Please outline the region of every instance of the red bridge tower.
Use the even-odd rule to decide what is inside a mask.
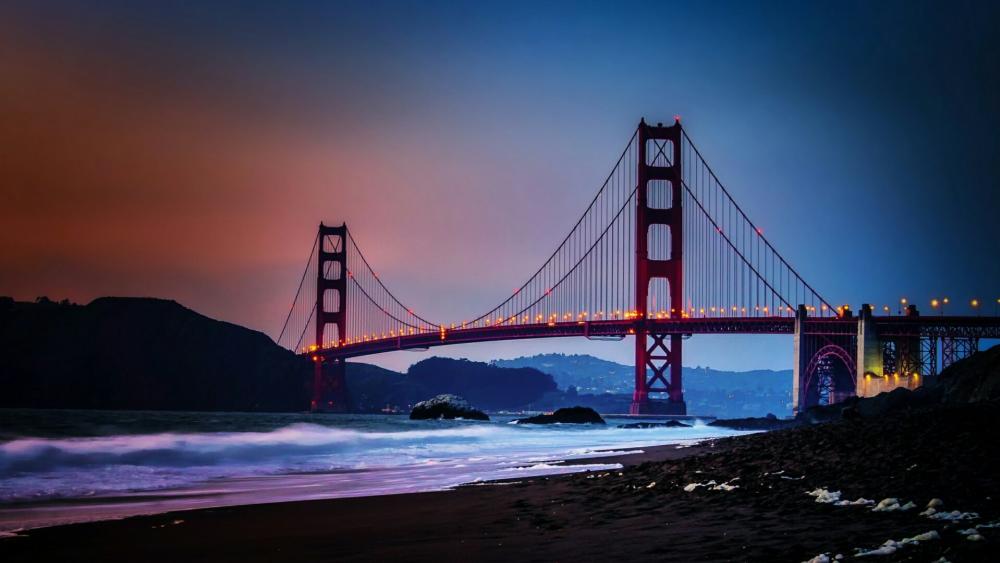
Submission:
[[[635,278],[635,309],[638,315],[635,321],[635,389],[630,410],[631,414],[687,414],[682,389],[682,334],[658,334],[649,330],[649,311],[648,296],[651,279],[666,278],[669,292],[669,316],[682,316],[684,311],[683,290],[683,275],[682,182],[681,153],[682,131],[679,119],[671,126],[649,125],[643,120],[639,123],[638,140]],[[655,225],[665,225],[669,228],[670,254],[667,260],[650,259],[649,254],[649,229]],[[650,190],[670,190],[670,208],[661,208],[649,206]],[[664,402],[650,400],[650,392],[668,392],[668,400]],[[664,197],[657,197],[653,201],[664,201]]]
[[[337,345],[342,344],[346,337],[347,312],[346,297],[348,271],[346,261],[347,229],[346,224],[336,227],[328,227],[321,223],[319,227],[319,235],[316,303],[315,307],[316,323],[315,345],[317,350],[323,350],[325,329],[328,324],[335,325],[336,333],[332,340]],[[312,357],[315,366],[311,410],[342,412],[347,411],[346,388],[346,360],[342,358],[325,358],[321,353]]]

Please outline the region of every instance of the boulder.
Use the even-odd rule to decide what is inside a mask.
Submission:
[[[557,409],[553,414],[545,414],[516,420],[515,422],[519,424],[552,424],[556,423],[583,424],[591,423],[596,424],[605,424],[604,419],[595,411],[588,407],[574,406],[576,407],[563,408]]]
[[[490,420],[486,414],[474,408],[463,398],[453,394],[442,394],[428,400],[417,403],[410,413],[410,419],[416,420],[437,419],[449,419]]]

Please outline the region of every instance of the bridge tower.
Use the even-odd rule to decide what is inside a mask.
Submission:
[[[346,223],[338,227],[325,226],[322,222],[319,227],[317,282],[315,337],[316,350],[323,351],[326,325],[334,325],[336,333],[332,341],[339,346],[346,337],[347,312],[346,305],[347,276],[347,230]],[[347,410],[346,377],[346,361],[342,358],[325,359],[322,353],[313,355],[314,370],[313,392],[310,410],[342,412]]]
[[[651,280],[661,278],[667,280],[671,315],[682,315],[684,309],[683,292],[682,162],[681,155],[682,130],[679,119],[672,126],[650,125],[641,120],[638,131],[637,194],[635,244],[635,309],[638,315],[634,322],[635,340],[635,387],[630,414],[686,414],[682,385],[682,334],[659,334],[650,331],[648,295]],[[654,225],[663,225],[668,228],[670,240],[670,254],[667,260],[650,259],[649,254],[649,230]],[[649,206],[650,190],[670,190],[670,208],[661,208]],[[650,392],[664,392],[668,394],[667,402],[650,400]],[[664,201],[660,196],[653,201]]]

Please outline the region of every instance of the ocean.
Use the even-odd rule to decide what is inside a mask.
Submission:
[[[290,414],[107,411],[0,409],[0,533],[53,525],[190,509],[259,503],[442,490],[465,484],[580,471],[615,470],[618,464],[561,465],[559,461],[601,456],[613,451],[667,444],[688,445],[704,439],[739,434],[735,431],[707,426],[699,420],[690,428],[617,429],[624,419],[608,418],[608,425],[512,425],[513,416],[493,415],[491,422],[457,421],[415,421],[396,415]]]

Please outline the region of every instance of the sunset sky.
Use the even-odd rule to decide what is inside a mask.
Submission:
[[[1000,13],[992,2],[756,3],[738,6],[727,3],[307,2],[15,2],[0,7],[0,293],[25,301],[41,295],[84,303],[103,294],[173,298],[193,310],[278,336],[319,222],[348,223],[370,261],[397,295],[430,318],[460,320],[489,309],[533,273],[569,230],[602,182],[639,120],[668,121],[676,114],[734,196],[803,277],[834,303],[896,303],[903,295],[926,310],[930,298],[948,295],[960,313],[977,296],[991,315],[1000,289]],[[703,337],[688,341],[685,363],[731,369],[792,367],[790,337]],[[436,349],[434,353],[485,359],[551,351],[589,353],[631,363],[631,346],[578,340],[479,344]],[[427,354],[399,353],[375,361],[399,369]]]

